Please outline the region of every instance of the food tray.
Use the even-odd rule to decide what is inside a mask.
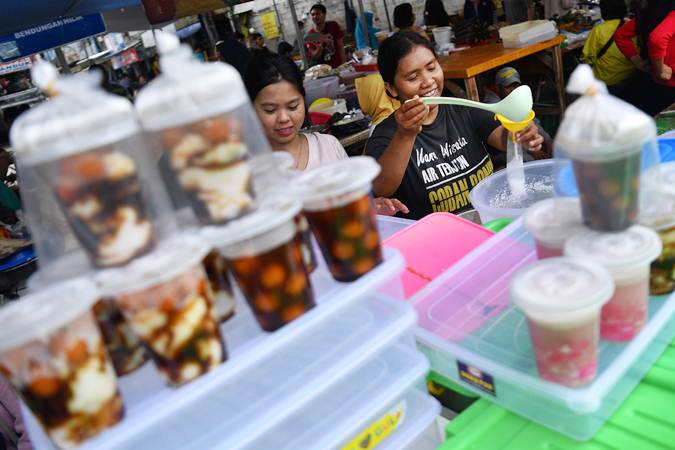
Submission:
[[[508,291],[511,278],[519,268],[535,260],[534,242],[518,220],[475,250],[421,291],[411,300],[419,315],[418,346],[430,358],[432,369],[489,400],[541,424],[578,440],[589,440],[630,393],[675,335],[675,296],[650,297],[649,321],[639,335],[629,343],[619,344],[600,341],[598,375],[592,383],[580,388],[571,388],[542,380],[537,374],[528,331],[523,315],[509,304]]]
[[[347,450],[383,448],[386,443],[398,441],[409,424],[414,424],[421,414],[429,413],[437,415],[440,409],[435,401],[416,387],[421,384],[428,369],[428,362],[424,356],[406,345],[396,344],[389,347],[378,356],[335,385],[323,395],[310,402],[305,408],[269,429],[263,438],[252,442],[245,450],[335,450],[340,449]],[[396,425],[385,424],[387,413],[397,410],[403,412]],[[374,441],[374,432],[380,426],[390,432],[377,446]],[[370,446],[361,446],[368,441]]]
[[[218,438],[234,449],[234,443],[243,442],[303,404],[312,392],[316,393],[373,355],[414,325],[415,317],[413,310],[401,302],[400,284],[395,281],[403,265],[403,259],[395,250],[384,249],[384,262],[354,283],[335,283],[322,264],[312,276],[319,306],[273,333],[265,333],[259,327],[250,310],[240,298],[236,315],[221,327],[230,356],[227,362],[205,375],[179,388],[168,388],[161,381],[152,364],[147,364],[140,370],[120,379],[120,388],[126,405],[126,417],[121,423],[84,444],[81,449],[138,448],[148,449],[189,448],[195,436],[216,432],[222,433]],[[30,435],[36,448],[49,449],[53,448],[28,411],[23,409]],[[286,403],[278,401],[277,397],[291,399]]]

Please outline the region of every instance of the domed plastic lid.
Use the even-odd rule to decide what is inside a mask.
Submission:
[[[33,164],[61,158],[65,156],[112,144],[141,131],[132,104],[124,98],[107,93],[99,87],[101,73],[87,73],[61,77],[55,80],[53,89],[58,95],[21,115],[14,124],[11,130],[11,140],[13,146],[24,163]],[[32,71],[39,70],[39,65]]]
[[[295,199],[280,195],[269,197],[261,202],[255,210],[240,218],[221,226],[211,226],[202,228],[202,235],[206,241],[219,248],[222,254],[227,258],[233,259],[245,255],[256,255],[273,249],[289,241],[297,232],[293,219],[301,211],[301,203]]]
[[[675,226],[675,191],[666,189],[653,189],[646,186],[641,189],[640,195],[641,199],[640,210],[639,223],[658,231],[670,228]]]
[[[0,352],[15,348],[34,339],[44,339],[51,333],[59,328],[64,326],[91,308],[98,299],[98,294],[95,284],[90,280],[83,278],[78,278],[50,285],[43,289],[39,289],[24,296],[18,301],[13,302],[0,308]]]
[[[96,280],[103,295],[108,296],[113,296],[129,292],[133,292],[159,285],[180,275],[184,272],[200,264],[212,248],[197,234],[190,234],[186,232],[173,237],[164,242],[152,252],[133,261],[125,267],[105,270],[100,272]]]
[[[634,276],[631,272],[632,269],[637,269],[647,266],[658,257],[662,248],[661,240],[656,233],[650,229],[640,225],[636,225],[622,232],[608,233],[587,230],[568,239],[565,245],[565,255],[592,260],[599,263],[608,269],[616,281],[626,281]]]
[[[632,105],[608,94],[605,85],[593,77],[592,69],[586,65],[579,65],[572,74],[567,88],[568,92],[583,95],[568,107],[555,137],[556,144],[569,156],[574,159],[594,161],[615,160],[642,151],[642,143],[656,137],[656,127],[653,119]]]
[[[519,270],[511,281],[510,292],[512,301],[527,316],[536,321],[561,324],[567,323],[571,325],[575,322],[584,320],[599,312],[602,305],[609,301],[614,291],[614,285],[611,276],[606,269],[596,263],[568,257],[556,257],[535,262]]]
[[[379,165],[373,158],[366,156],[358,156],[323,165],[306,172],[292,180],[292,185],[303,200],[304,208],[310,210],[321,210],[341,206],[348,202],[356,199],[350,198],[350,194],[362,195],[370,191],[371,183],[379,173],[381,169]]]
[[[181,46],[177,37],[168,33],[157,33],[157,42],[161,57],[162,74],[140,91],[135,103],[142,124],[145,129],[153,131],[186,124],[231,111],[247,103],[248,96],[240,75],[232,66],[221,62],[205,63],[197,61],[188,46]]]
[[[579,200],[575,198],[551,198],[536,203],[528,208],[524,216],[524,226],[538,241],[542,241],[552,246],[561,247],[568,238],[577,233],[583,231],[583,222]]]
[[[670,192],[675,195],[675,161],[663,163],[648,169],[641,178],[641,183],[646,189],[653,190],[659,190],[667,192]]]

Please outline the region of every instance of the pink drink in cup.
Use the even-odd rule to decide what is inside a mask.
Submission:
[[[601,308],[610,298],[614,289],[612,279],[608,271],[598,264],[567,257],[552,257],[529,265],[518,271],[511,283],[510,293],[512,301],[527,317],[538,372],[543,379],[572,387],[580,386],[591,381],[596,376],[599,333],[599,321]]]
[[[615,233],[605,233],[588,230],[574,236],[567,241],[565,248],[566,255],[597,262],[606,268],[612,275],[616,288],[611,300],[603,307],[601,319],[601,337],[611,342],[624,342],[633,339],[642,329],[648,318],[648,305],[650,265],[661,253],[661,241],[655,232],[643,226],[634,226],[624,231]]]
[[[539,259],[562,256],[564,245],[567,239],[582,229],[583,224],[579,200],[574,198],[551,198],[536,203],[529,207],[525,213],[523,222],[524,226],[535,239],[537,255]]]

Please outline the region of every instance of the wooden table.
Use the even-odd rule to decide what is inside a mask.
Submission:
[[[464,78],[467,97],[472,100],[480,101],[476,79],[477,75],[508,64],[514,61],[549,49],[553,51],[553,67],[561,113],[564,112],[566,105],[562,58],[562,53],[560,45],[565,39],[559,35],[553,39],[521,48],[505,49],[501,43],[481,45],[445,56],[438,57],[446,80]]]

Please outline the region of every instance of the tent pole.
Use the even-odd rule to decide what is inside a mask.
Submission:
[[[282,20],[276,3],[276,0],[273,0],[273,6],[275,11],[278,24],[281,36],[282,41],[287,41]]]
[[[388,27],[390,32],[393,31],[392,25],[388,8],[387,1],[385,0],[383,0],[384,8],[385,8],[385,12],[387,19]]]
[[[373,48],[372,47],[370,41],[370,36],[369,36],[367,24],[365,16],[365,11],[363,3],[363,0],[358,0],[359,7],[361,12],[361,16],[360,19],[362,27],[364,34],[366,46]]]
[[[288,0],[288,3],[290,10],[293,22],[293,26],[296,32],[296,38],[298,42],[299,49],[303,62],[304,71],[309,68],[309,60],[306,51],[304,39],[304,35],[300,31],[298,27],[298,20],[297,15],[294,4],[294,0]]]

